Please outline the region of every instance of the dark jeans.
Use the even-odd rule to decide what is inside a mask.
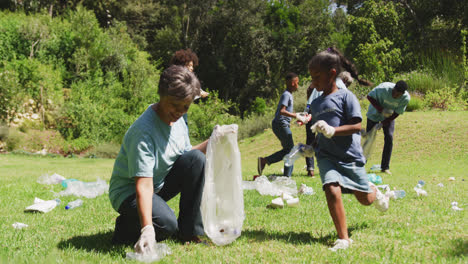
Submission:
[[[384,136],[384,147],[382,155],[381,165],[381,169],[384,170],[389,169],[389,166],[392,152],[393,144],[393,136],[395,124],[395,120],[393,120],[387,125],[383,125],[382,130],[383,128]],[[375,122],[367,118],[367,121],[366,132],[368,132],[379,122]]]
[[[277,162],[282,161],[284,156],[289,153],[294,146],[294,144],[290,127],[273,121],[272,126],[273,131],[276,136],[280,141],[283,149],[274,153],[266,158],[268,164],[272,164]],[[287,167],[289,166],[284,166],[284,175],[290,177],[292,176],[293,166]]]
[[[178,238],[184,241],[190,240],[194,236],[204,235],[204,232],[200,208],[202,193],[204,185],[204,176],[205,156],[200,150],[192,150],[180,156],[176,161],[166,177],[163,188],[157,193],[153,194],[152,203],[152,219],[155,230],[157,240],[160,241],[174,235]],[[141,227],[137,208],[136,193],[127,198],[122,204],[119,209],[119,215],[116,220],[113,243],[134,243],[139,239]],[[166,202],[173,198],[180,193],[179,210],[179,217],[177,219],[173,210],[168,206]]]
[[[313,124],[310,122],[308,123],[307,123],[305,127],[306,129],[306,145],[314,146],[313,145],[316,135],[310,129]],[[307,170],[309,171],[313,171],[314,169],[314,157],[306,157],[305,160],[306,160]]]

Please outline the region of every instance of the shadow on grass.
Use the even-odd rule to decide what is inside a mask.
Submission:
[[[450,249],[449,250],[448,254],[452,255],[455,257],[467,257],[468,255],[468,241],[460,238],[452,241],[453,247]]]
[[[128,245],[115,245],[111,243],[112,236],[114,231],[110,229],[110,231],[87,235],[77,236],[71,238],[67,240],[62,241],[58,244],[58,248],[64,250],[70,248],[74,248],[83,250],[91,252],[110,253],[113,255],[116,254],[125,254],[125,249]]]
[[[260,241],[277,240],[281,240],[293,244],[309,244],[318,243],[326,245],[332,245],[337,238],[335,231],[331,234],[317,234],[317,236],[313,236],[310,232],[286,232],[268,231],[268,232],[261,230],[242,230],[242,236],[245,236],[252,240]],[[358,225],[354,225],[348,228],[350,238],[354,230],[360,230],[364,229],[368,227],[367,223],[363,223]]]

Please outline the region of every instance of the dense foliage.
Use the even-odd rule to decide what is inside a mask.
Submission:
[[[14,122],[24,116],[29,107],[38,115],[33,118],[41,121],[43,128],[56,128],[66,140],[85,139],[91,142],[111,141],[119,142],[128,127],[149,104],[155,101],[159,72],[167,66],[175,50],[190,48],[198,54],[200,64],[195,70],[201,81],[204,89],[212,92],[209,98],[192,107],[189,113],[190,137],[199,140],[207,137],[215,123],[234,122],[255,125],[252,131],[243,132],[246,136],[263,129],[258,124],[268,126],[278,97],[284,88],[284,75],[290,70],[307,77],[307,61],[318,51],[334,45],[356,64],[361,75],[375,83],[405,79],[410,83],[410,89],[422,100],[412,105],[412,109],[423,107],[438,107],[444,109],[465,109],[468,96],[467,88],[468,72],[467,58],[468,2],[451,0],[391,0],[346,0],[342,1],[316,0],[205,0],[161,0],[157,1],[117,0],[94,1],[90,0],[9,0],[0,2],[0,64],[0,121]],[[350,88],[361,98],[371,88],[354,85]],[[252,123],[249,118],[266,121]]]

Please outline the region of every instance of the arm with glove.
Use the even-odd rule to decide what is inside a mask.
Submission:
[[[302,124],[304,124],[311,120],[311,115],[305,112],[295,113],[288,112],[286,109],[286,105],[285,107],[284,104],[280,110],[280,114],[284,116],[286,116],[297,119],[297,121],[302,122]]]
[[[311,130],[315,133],[315,132],[323,134],[325,137],[330,138],[334,136],[346,136],[351,135],[355,133],[360,132],[361,128],[361,119],[359,118],[352,118],[348,123],[348,124],[342,126],[336,127],[330,126],[327,122],[323,120],[319,120],[311,126]]]
[[[137,205],[140,222],[142,228],[140,236],[138,241],[134,246],[135,252],[143,254],[149,254],[154,252],[156,245],[156,237],[155,232],[152,221],[152,198],[154,190],[152,177],[135,177],[136,185]]]

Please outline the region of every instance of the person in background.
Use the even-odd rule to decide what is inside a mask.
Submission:
[[[303,113],[293,113],[293,93],[298,90],[299,78],[297,74],[290,72],[285,76],[286,89],[281,96],[275,114],[275,116],[272,122],[272,130],[281,143],[282,149],[267,157],[258,157],[257,162],[258,175],[262,175],[263,170],[266,165],[270,165],[277,162],[282,161],[284,156],[290,152],[294,145],[292,134],[290,127],[291,118],[295,118],[302,123],[307,123],[307,116]],[[283,172],[285,176],[291,177],[293,169],[293,166],[286,166],[285,164]]]
[[[146,110],[130,127],[125,134],[120,151],[115,161],[109,187],[109,198],[112,206],[119,214],[116,220],[114,235],[112,240],[114,244],[122,244],[135,243],[135,250],[139,253],[151,253],[157,241],[161,241],[171,236],[175,236],[182,241],[201,242],[199,236],[204,235],[200,206],[204,182],[205,154],[208,140],[196,146],[191,145],[188,134],[188,128],[181,117],[187,112],[195,96],[200,93],[200,84],[196,76],[184,66],[172,65],[161,74],[158,91],[160,98],[159,102],[150,105]],[[180,194],[178,219],[166,202]]]
[[[389,169],[391,156],[393,147],[393,136],[395,125],[395,120],[399,115],[403,114],[410,100],[410,94],[407,92],[408,86],[406,82],[401,80],[396,83],[386,82],[382,83],[377,86],[368,94],[367,98],[370,102],[370,103],[367,113],[367,122],[366,131],[368,132],[381,121],[384,134],[384,145],[381,162],[381,171],[390,175],[391,173]]]
[[[198,65],[198,57],[190,48],[185,50],[183,49],[176,51],[170,61],[170,65],[179,65],[187,67],[191,72],[194,72],[195,67],[199,66]],[[195,100],[201,98],[206,98],[209,94],[209,93],[200,89],[200,94],[195,97]]]
[[[313,124],[311,128],[317,135],[315,151],[323,188],[325,192],[328,208],[336,229],[338,238],[330,250],[335,251],[348,248],[353,241],[349,236],[347,227],[345,211],[342,195],[344,193],[352,193],[361,204],[366,205],[374,204],[379,211],[387,211],[389,199],[372,184],[368,180],[367,174],[364,167],[366,162],[360,142],[360,135],[362,116],[359,102],[354,94],[347,89],[337,89],[336,78],[346,66],[348,61],[334,52],[323,51],[314,56],[309,63],[309,70],[312,80],[312,84],[318,91],[323,93],[311,103],[310,109],[312,116]]]
[[[198,56],[189,48],[185,50],[183,49],[176,51],[170,61],[170,65],[178,65],[187,67],[188,71],[194,72],[194,68],[199,65],[198,64]],[[194,101],[199,99],[202,98],[206,98],[209,94],[210,93],[203,91],[200,87],[200,93],[198,94],[194,97]],[[183,118],[188,128],[188,117],[186,112],[183,116]]]

